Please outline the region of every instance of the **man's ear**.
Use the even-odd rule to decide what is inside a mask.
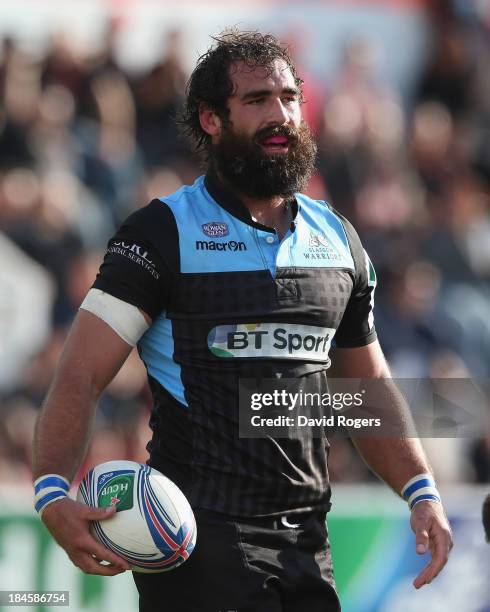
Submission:
[[[221,130],[221,121],[218,115],[212,110],[208,107],[202,106],[199,111],[199,116],[200,124],[203,130],[212,137],[220,135]]]

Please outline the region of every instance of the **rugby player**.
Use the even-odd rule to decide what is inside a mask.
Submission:
[[[289,55],[273,36],[232,30],[215,39],[215,44],[200,58],[190,80],[182,122],[207,160],[206,174],[172,194],[156,199],[130,216],[109,243],[104,262],[74,322],[36,428],[34,448],[34,476],[38,485],[48,473],[70,482],[76,474],[87,450],[97,399],[136,345],[147,369],[154,405],[150,423],[154,435],[148,445],[149,463],[172,479],[183,491],[195,511],[198,529],[197,547],[188,561],[170,573],[134,574],[142,611],[164,610],[167,601],[173,611],[210,610],[326,612],[341,610],[332,573],[326,522],[331,497],[327,467],[328,439],[310,437],[249,439],[238,436],[238,385],[241,378],[258,378],[306,380],[311,390],[325,391],[329,365],[336,376],[386,380],[391,375],[376,337],[373,320],[374,271],[353,227],[327,203],[310,199],[301,193],[314,168],[316,146],[302,115],[302,83]],[[430,583],[445,565],[452,544],[451,532],[425,456],[417,438],[355,439],[358,451],[374,472],[409,503],[417,553],[431,552],[431,560],[413,582],[416,589]],[[61,494],[50,498],[39,485],[35,504],[49,530],[77,566],[89,574],[116,575],[129,566],[97,542],[89,534],[88,521],[108,517],[114,510],[89,509]],[[391,411],[403,421],[404,402],[393,394]]]

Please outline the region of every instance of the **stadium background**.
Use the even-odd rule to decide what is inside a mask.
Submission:
[[[197,1],[129,0],[17,1],[0,3],[0,483],[0,589],[70,589],[72,611],[135,610],[136,594],[129,575],[106,580],[82,575],[51,540],[31,509],[30,454],[33,424],[51,378],[67,328],[93,279],[109,236],[129,211],[194,179],[200,169],[175,131],[173,116],[182,99],[186,79],[197,57],[210,45],[209,36],[232,24],[272,31],[290,44],[305,82],[305,114],[319,142],[318,168],[307,193],[328,199],[355,223],[378,272],[376,319],[379,337],[397,377],[489,377],[490,363],[490,5],[486,0],[439,2],[409,0],[309,1],[251,0],[247,2]],[[337,581],[346,612],[490,611],[489,546],[484,543],[480,520],[481,503],[490,483],[490,427],[479,438],[425,440],[455,531],[455,548],[447,570],[431,585],[416,593],[410,583],[424,561],[416,557],[405,505],[374,479],[344,439],[335,441],[330,464],[335,503],[329,523]],[[144,461],[150,400],[144,372],[134,354],[101,400],[96,429],[85,468],[116,456]]]

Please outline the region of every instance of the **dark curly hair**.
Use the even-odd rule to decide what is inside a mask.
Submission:
[[[212,110],[221,118],[227,120],[229,112],[226,103],[227,98],[233,94],[233,85],[229,68],[236,61],[244,62],[251,70],[257,67],[272,67],[275,60],[279,59],[284,61],[294,77],[296,85],[301,92],[302,80],[297,73],[288,49],[282,45],[275,36],[254,31],[242,31],[235,28],[225,31],[216,37],[212,37],[216,44],[200,57],[187,83],[186,99],[184,107],[177,120],[182,132],[193,142],[196,152],[208,154],[212,138],[202,129],[199,118],[199,110],[203,105]]]

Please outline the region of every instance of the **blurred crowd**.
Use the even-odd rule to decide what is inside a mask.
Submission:
[[[118,27],[109,25],[102,49],[80,52],[63,33],[56,34],[42,56],[28,55],[10,38],[3,39],[0,63],[0,454],[0,482],[29,482],[32,427],[53,375],[68,328],[96,274],[109,237],[130,212],[154,198],[168,194],[202,173],[198,162],[176,129],[175,116],[185,95],[187,74],[182,61],[182,35],[177,31],[168,33],[163,57],[143,71],[133,74],[118,64],[113,48]],[[375,317],[378,334],[395,376],[407,378],[490,378],[490,36],[482,23],[468,23],[446,16],[432,23],[432,49],[411,99],[403,99],[378,79],[376,48],[367,37],[349,40],[335,79],[328,82],[303,70],[305,100],[304,113],[320,145],[317,168],[307,190],[310,196],[329,200],[355,224],[378,273]],[[134,352],[101,399],[95,433],[86,466],[119,456],[144,461],[151,401],[143,367]],[[480,439],[427,441],[427,446],[437,474],[445,481],[490,482],[490,426]],[[345,440],[336,440],[330,466],[333,480],[350,481],[372,478]]]

